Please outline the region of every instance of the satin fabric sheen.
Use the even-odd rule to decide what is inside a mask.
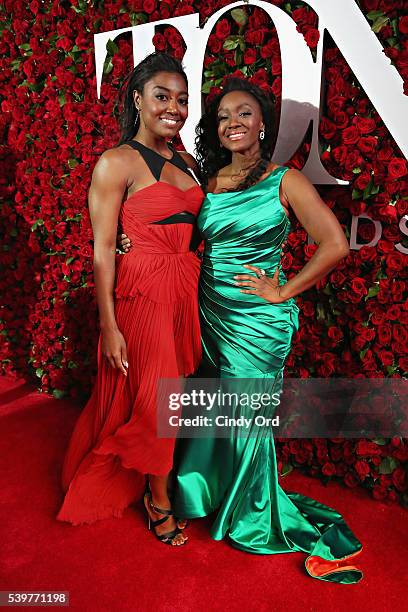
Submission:
[[[174,508],[178,515],[188,518],[202,517],[218,510],[210,533],[216,541],[228,536],[234,547],[260,555],[299,551],[309,553],[304,565],[311,576],[327,581],[347,584],[358,582],[363,573],[349,561],[363,548],[338,512],[314,500],[294,492],[285,492],[279,485],[276,458],[272,428],[261,427],[250,437],[237,437],[233,429],[229,438],[211,437],[179,440],[177,444]],[[240,293],[232,276],[249,273],[242,264],[251,264],[264,269],[271,277],[278,265],[281,284],[286,280],[280,264],[282,246],[290,230],[290,222],[279,200],[279,186],[287,168],[279,167],[260,182],[244,191],[207,194],[197,221],[206,243],[199,287],[199,302],[203,351],[203,372],[211,371],[222,379],[251,378],[269,382],[276,391],[282,386],[284,364],[290,349],[292,337],[298,327],[298,308],[294,299],[274,305],[257,296]],[[270,406],[268,416],[274,415]]]

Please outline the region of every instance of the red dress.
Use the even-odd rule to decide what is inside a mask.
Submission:
[[[180,221],[180,212],[190,220],[197,216],[204,196],[198,184],[185,191],[160,180],[135,193],[123,204],[120,215],[121,226],[133,243],[130,253],[116,256],[115,315],[118,326],[126,341],[129,367],[127,376],[112,368],[102,354],[100,339],[98,349],[98,375],[92,394],[75,427],[64,462],[62,480],[65,498],[56,519],[77,525],[113,516],[122,517],[123,510],[141,494],[146,474],[165,475],[172,469],[175,439],[159,439],[156,435],[156,386],[159,378],[177,378],[181,375],[187,376],[196,370],[201,357],[201,346],[197,294],[200,260],[189,248],[193,227],[191,222]]]

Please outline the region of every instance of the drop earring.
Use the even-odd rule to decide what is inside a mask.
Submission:
[[[263,128],[259,133],[259,138],[261,141],[264,140],[265,134],[265,132]]]
[[[135,118],[134,123],[135,126],[139,118],[140,113],[140,109],[136,106],[135,107],[136,114]]]

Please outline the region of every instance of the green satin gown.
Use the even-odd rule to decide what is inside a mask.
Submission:
[[[177,515],[189,518],[203,517],[218,509],[210,534],[216,541],[228,536],[233,546],[252,553],[267,554],[302,551],[308,554],[305,564],[307,572],[315,578],[344,584],[359,582],[363,573],[348,560],[360,552],[362,546],[337,511],[301,494],[283,491],[278,482],[278,473],[272,428],[260,428],[254,436],[238,437],[232,428],[230,437],[183,438],[178,441],[175,464],[174,508]],[[243,294],[234,283],[233,275],[249,273],[242,264],[251,264],[264,269],[270,277],[279,265],[281,284],[286,280],[280,266],[282,244],[290,231],[290,222],[279,200],[279,186],[287,167],[279,167],[258,183],[241,192],[226,192],[206,195],[198,220],[198,226],[205,240],[199,293],[204,371],[211,366],[220,378],[268,379],[277,388],[282,382],[284,364],[290,349],[292,337],[298,326],[298,308],[294,299],[275,305],[255,295]]]

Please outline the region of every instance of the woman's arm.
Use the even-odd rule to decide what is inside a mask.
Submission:
[[[291,169],[284,174],[282,181],[283,196],[301,224],[318,246],[312,257],[305,265],[302,270],[283,285],[278,284],[278,270],[276,270],[274,276],[270,278],[263,276],[258,268],[251,266],[244,266],[256,273],[261,278],[256,278],[243,275],[236,277],[240,280],[251,280],[252,288],[241,291],[245,293],[254,293],[273,303],[279,303],[297,295],[313,286],[331,270],[349,253],[349,246],[343,231],[337,219],[329,207],[325,204],[312,184],[301,172]],[[249,287],[248,281],[236,284]]]
[[[282,188],[284,196],[300,223],[318,246],[316,251],[300,272],[293,277],[280,288],[280,295],[286,300],[297,295],[313,286],[331,270],[336,266],[338,262],[349,254],[349,246],[344,233],[335,215],[324,202],[311,182],[300,172],[296,170],[288,170],[282,180]]]
[[[126,344],[115,320],[113,295],[115,279],[115,266],[116,238],[119,212],[127,185],[126,166],[122,159],[122,155],[120,151],[113,149],[102,154],[94,169],[91,186],[89,192],[89,208],[94,237],[94,273],[96,293],[102,337],[102,351],[112,367],[120,369],[126,375],[127,361]]]

